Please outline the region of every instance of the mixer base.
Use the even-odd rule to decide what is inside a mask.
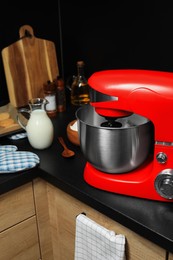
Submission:
[[[118,174],[110,174],[102,172],[93,167],[90,163],[87,162],[84,171],[84,180],[90,185],[96,188],[110,192],[135,197],[153,200],[163,201],[172,203],[173,199],[166,199],[160,196],[156,191],[154,184],[156,173],[152,172],[153,166],[153,161],[148,161],[141,166],[137,169],[131,172]]]

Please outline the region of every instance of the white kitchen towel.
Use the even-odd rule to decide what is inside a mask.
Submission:
[[[76,218],[76,223],[75,246],[75,260],[124,260],[126,259],[125,254],[125,236],[121,234],[115,234],[115,232],[107,229],[100,225],[83,214],[79,214]]]

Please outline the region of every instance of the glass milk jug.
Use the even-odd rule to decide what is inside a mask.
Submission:
[[[17,120],[20,126],[27,132],[28,140],[32,147],[36,149],[43,149],[47,148],[51,145],[53,141],[54,131],[53,125],[51,120],[48,116],[46,112],[45,107],[48,102],[46,99],[42,98],[36,98],[29,100],[29,109],[23,108],[19,109],[18,112],[17,116]],[[29,118],[27,121],[26,118],[22,117],[22,113],[27,113],[29,114]]]

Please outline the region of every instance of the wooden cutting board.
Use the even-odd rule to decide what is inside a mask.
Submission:
[[[19,35],[20,39],[16,42],[7,47],[2,50],[2,57],[8,91],[10,102],[13,106],[17,108],[25,106],[28,104],[29,99],[36,97],[43,97],[43,84],[47,82],[48,80],[52,81],[59,75],[59,71],[57,59],[56,52],[55,44],[51,41],[43,39],[37,38],[34,35],[33,28],[29,25],[25,25],[19,28]]]

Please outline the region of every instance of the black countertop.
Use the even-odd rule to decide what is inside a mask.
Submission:
[[[2,194],[28,182],[39,176],[50,183],[83,202],[135,232],[158,245],[167,250],[173,253],[173,204],[170,202],[163,202],[141,199],[108,192],[92,187],[85,182],[83,178],[83,172],[86,161],[81,152],[80,147],[74,145],[67,140],[66,129],[68,123],[75,119],[75,114],[76,108],[70,107],[64,112],[58,114],[57,117],[52,119],[55,130],[54,142],[50,148],[43,150],[34,150],[29,144],[27,138],[15,141],[9,140],[8,136],[0,138],[0,145],[11,144],[18,146],[18,150],[29,151],[36,153],[40,158],[40,166],[20,173],[6,174],[0,174],[0,194]],[[76,154],[74,158],[66,159],[61,156],[62,147],[59,143],[57,139],[59,135],[63,136],[69,147],[74,150]]]

